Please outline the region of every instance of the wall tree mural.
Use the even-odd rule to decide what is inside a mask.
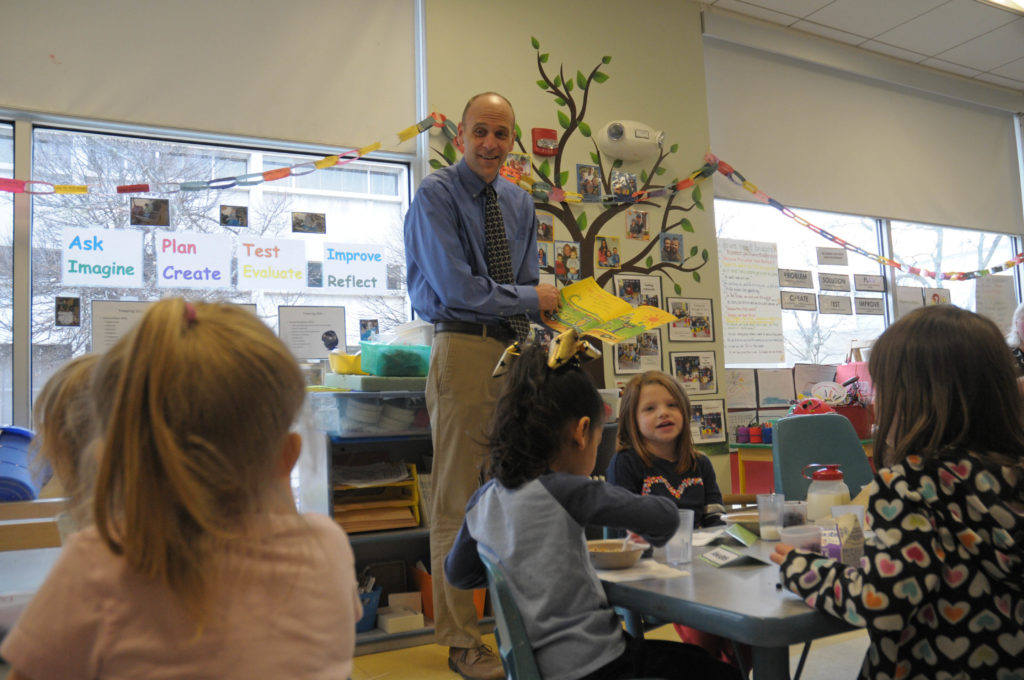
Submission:
[[[541,52],[539,40],[531,38],[540,77],[535,84],[552,97],[557,109],[557,119],[562,130],[555,155],[540,162],[534,157],[532,167],[533,194],[537,210],[549,213],[563,226],[568,235],[567,240],[579,243],[580,278],[592,276],[604,287],[614,274],[627,273],[647,274],[662,273],[673,283],[675,294],[682,294],[681,282],[689,275],[696,284],[701,282],[700,270],[708,263],[709,251],[697,245],[685,245],[679,261],[655,261],[655,252],[660,243],[659,234],[694,233],[694,227],[686,215],[694,209],[704,211],[700,186],[695,186],[688,192],[675,190],[678,179],[663,185],[655,180],[667,173],[666,160],[678,151],[678,144],[659,147],[656,158],[638,174],[638,196],[627,198],[613,194],[612,173],[625,165],[622,159],[606,157],[599,148],[586,117],[592,89],[606,82],[611,77],[601,69],[611,63],[612,57],[606,56],[586,74],[579,70],[567,77],[564,65],[559,65],[556,71],[549,66],[549,53]],[[616,223],[624,224],[625,210],[644,207],[660,209],[660,223],[651,230],[651,237],[638,253],[622,261],[617,268],[602,269],[595,274],[595,253],[602,230],[617,218]],[[601,202],[568,201],[566,194],[571,173],[561,167],[569,162],[565,154],[577,134],[591,142],[590,161],[599,167],[602,189]],[[460,151],[450,139],[443,148],[431,147],[437,157],[429,161],[434,169],[457,163]],[[530,153],[522,140],[522,132],[517,122],[515,133],[517,146],[522,153]],[[541,267],[543,272],[554,273],[554,266]],[[449,137],[453,137],[453,125],[448,126]],[[658,194],[658,201],[645,194]]]

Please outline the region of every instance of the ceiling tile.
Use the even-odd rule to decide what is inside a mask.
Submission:
[[[857,45],[865,40],[863,37],[818,24],[802,20],[792,25],[792,28],[841,42]]]
[[[1024,58],[1022,58],[1004,65],[992,70],[990,73],[996,75],[1021,81],[1024,81]]]
[[[1019,91],[1024,90],[1024,80],[1017,80],[1006,78],[996,75],[983,73],[975,79],[991,83]]]
[[[968,41],[1014,20],[1014,14],[971,0],[954,0],[877,36],[877,41],[932,56]]]
[[[903,60],[917,63],[927,58],[927,55],[917,53],[877,41],[870,40],[862,43],[859,46],[872,51],[877,52]]]
[[[795,17],[801,18],[826,6],[834,0],[745,0],[745,4],[755,5],[766,9],[775,11]]]
[[[973,77],[981,73],[980,71],[942,60],[934,58],[929,58],[919,63],[926,66],[968,77]]]
[[[743,15],[760,19],[785,26],[789,26],[798,20],[796,17],[776,12],[737,0],[718,0],[714,6],[717,9],[727,10],[739,13]]]
[[[1020,18],[951,49],[935,55],[945,60],[960,64],[983,71],[988,71],[1016,60],[1024,56],[1024,18]]]
[[[892,0],[838,0],[807,16],[808,20],[868,38],[874,38],[881,34],[944,4],[947,0],[900,0],[896,3]]]

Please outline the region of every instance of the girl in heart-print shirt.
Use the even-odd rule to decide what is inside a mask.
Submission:
[[[997,327],[984,317],[947,305],[917,309],[899,320],[874,343],[868,366],[874,384],[877,421],[875,456],[879,471],[871,485],[866,520],[874,533],[857,568],[779,543],[772,559],[779,564],[782,583],[813,607],[868,630],[871,643],[861,671],[862,679],[1024,679],[1024,403],[1015,383],[1010,356]]]

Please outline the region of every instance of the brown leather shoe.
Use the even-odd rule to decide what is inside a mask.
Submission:
[[[466,680],[504,680],[506,676],[501,661],[491,648],[482,644],[476,647],[470,648],[450,647],[448,663],[451,670],[457,673]]]

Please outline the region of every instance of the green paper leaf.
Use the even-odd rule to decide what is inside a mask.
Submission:
[[[567,92],[572,92],[574,88],[574,84],[572,80],[566,80],[565,83],[565,88]]]
[[[584,211],[576,218],[578,228],[582,231],[585,231],[588,224],[588,220],[587,215]]]
[[[591,135],[591,130],[590,125],[583,121],[578,121],[578,127],[582,135],[589,138]]]
[[[436,170],[441,169],[443,165],[440,160],[433,158],[429,160],[430,167]]]
[[[606,82],[609,78],[609,76],[602,72],[598,71],[594,73],[593,80],[598,83],[602,83]]]
[[[698,252],[699,248],[698,246],[692,246],[690,250],[690,257],[696,256],[697,252]]]
[[[522,137],[522,132],[520,127],[518,123],[516,123],[515,126],[515,139],[519,141]]]
[[[531,44],[534,49],[539,49],[540,44],[538,40],[535,37],[531,36]]]
[[[549,58],[549,54],[548,53],[544,53],[539,56],[539,59],[541,63],[545,63],[547,62]]]
[[[694,228],[691,222],[686,218],[682,218],[680,225],[683,230],[690,233],[694,233]]]
[[[448,164],[454,164],[456,161],[456,151],[454,147],[451,143],[447,143],[444,148],[443,153],[444,158],[450,163]]]
[[[599,155],[595,152],[591,151],[590,154],[591,159],[594,164],[598,164],[600,163],[600,159]]]
[[[675,153],[679,150],[678,149],[679,146],[678,143],[671,145],[670,149],[670,153]]]
[[[547,90],[548,88],[547,82],[543,80],[537,80],[536,83],[542,90]]]
[[[682,291],[681,287],[678,283],[674,283],[674,290],[676,294],[677,295],[681,295]]]
[[[540,167],[539,172],[545,177],[550,177],[550,165],[549,161],[545,160]]]
[[[664,174],[667,170],[664,166],[660,166],[655,170],[655,174],[660,176]]]
[[[568,171],[562,171],[559,176],[559,187],[565,187],[568,180],[568,175],[569,175]]]
[[[612,58],[611,56],[603,56],[601,61],[605,64],[609,64],[611,62]]]
[[[586,86],[586,78],[579,69],[576,75],[576,83],[580,89],[584,89]]]
[[[695,203],[699,203],[702,198],[702,193],[699,185],[695,186],[691,195]]]
[[[641,184],[643,184],[647,182],[648,176],[646,169],[642,170],[640,176],[640,180]]]
[[[701,282],[701,278],[699,272],[695,271],[693,273],[692,271],[692,276],[695,282],[699,283]]]
[[[555,100],[556,104],[560,106],[565,106],[566,104],[566,100],[560,97],[556,97]]]
[[[652,256],[648,256],[645,261],[645,266],[650,269],[653,265],[653,258]]]
[[[561,86],[561,76],[559,75],[560,76],[556,76],[553,82],[555,87],[557,87]]]
[[[709,250],[706,249],[702,250],[701,255],[703,262],[707,262],[709,259]]]
[[[563,129],[568,129],[570,122],[569,116],[563,111],[558,111],[557,114],[559,123]]]
[[[622,159],[616,159],[613,163],[613,168],[620,168],[623,164],[623,163]]]
[[[695,207],[700,210],[703,211],[705,210],[703,203],[699,201],[695,201]]]

